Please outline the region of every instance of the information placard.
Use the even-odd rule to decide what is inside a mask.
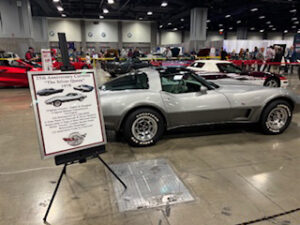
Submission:
[[[52,61],[51,53],[50,49],[41,49],[41,55],[42,63],[43,71],[51,71],[53,70],[53,66]]]
[[[63,71],[41,72],[32,72],[28,73],[28,77],[33,103],[39,139],[42,159],[58,155],[106,144],[106,139],[103,118],[101,110],[96,79],[94,70],[80,70],[82,71],[61,72]]]

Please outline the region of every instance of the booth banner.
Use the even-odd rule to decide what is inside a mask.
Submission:
[[[296,34],[294,38],[294,47],[297,54],[297,59],[300,59],[300,34]]]
[[[80,150],[105,144],[106,140],[103,120],[95,75],[95,71],[91,70],[84,70],[80,71],[65,72],[60,71],[52,72],[29,72],[28,76],[34,109],[39,139],[42,159]]]
[[[41,55],[42,63],[43,71],[51,71],[53,70],[53,66],[52,61],[51,53],[50,49],[41,49]]]

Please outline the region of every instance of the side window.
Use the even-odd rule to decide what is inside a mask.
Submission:
[[[220,72],[229,73],[240,73],[243,71],[240,68],[230,63],[218,63],[217,65],[220,71]]]
[[[197,67],[196,65],[197,68],[202,68],[203,67],[205,63],[197,63]]]
[[[191,75],[189,74],[173,74],[171,75],[167,75],[161,76],[161,81],[162,89],[163,91],[175,94],[190,93],[195,92],[199,92],[202,85],[201,82],[200,82]]]
[[[122,90],[141,89],[147,89],[149,88],[148,79],[147,75],[144,73],[141,73],[137,74],[131,74],[120,77],[109,82],[108,82],[101,87],[102,90],[106,90],[117,91]]]

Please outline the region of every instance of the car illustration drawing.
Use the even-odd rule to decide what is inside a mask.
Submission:
[[[83,84],[85,85],[80,85],[73,88],[75,90],[77,90],[83,92],[89,92],[93,91],[94,87],[89,85],[87,85]]]
[[[37,95],[42,96],[48,96],[53,94],[62,93],[64,89],[58,89],[50,88],[46,88],[44,89],[43,89],[37,92]]]
[[[47,104],[51,104],[56,107],[58,107],[62,105],[62,103],[66,102],[75,101],[82,101],[88,96],[83,95],[79,93],[68,93],[67,95],[63,96],[56,96],[49,99],[44,102]]]

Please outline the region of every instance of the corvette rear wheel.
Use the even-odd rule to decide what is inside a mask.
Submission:
[[[271,87],[279,87],[280,85],[278,81],[279,80],[273,79],[275,78],[271,78],[269,79],[265,82],[264,86]]]
[[[265,134],[279,134],[285,131],[289,125],[291,121],[292,117],[292,111],[291,107],[289,103],[283,100],[276,100],[278,101],[271,102],[264,110],[262,114],[261,121],[261,125],[262,129]]]
[[[56,101],[54,101],[53,104],[56,108],[57,107],[61,106],[62,102],[58,100]]]
[[[147,146],[155,144],[159,140],[163,134],[164,130],[164,122],[162,117],[159,113],[154,110],[146,108],[141,108],[131,113],[126,119],[124,126],[124,136],[130,145],[135,146]]]

